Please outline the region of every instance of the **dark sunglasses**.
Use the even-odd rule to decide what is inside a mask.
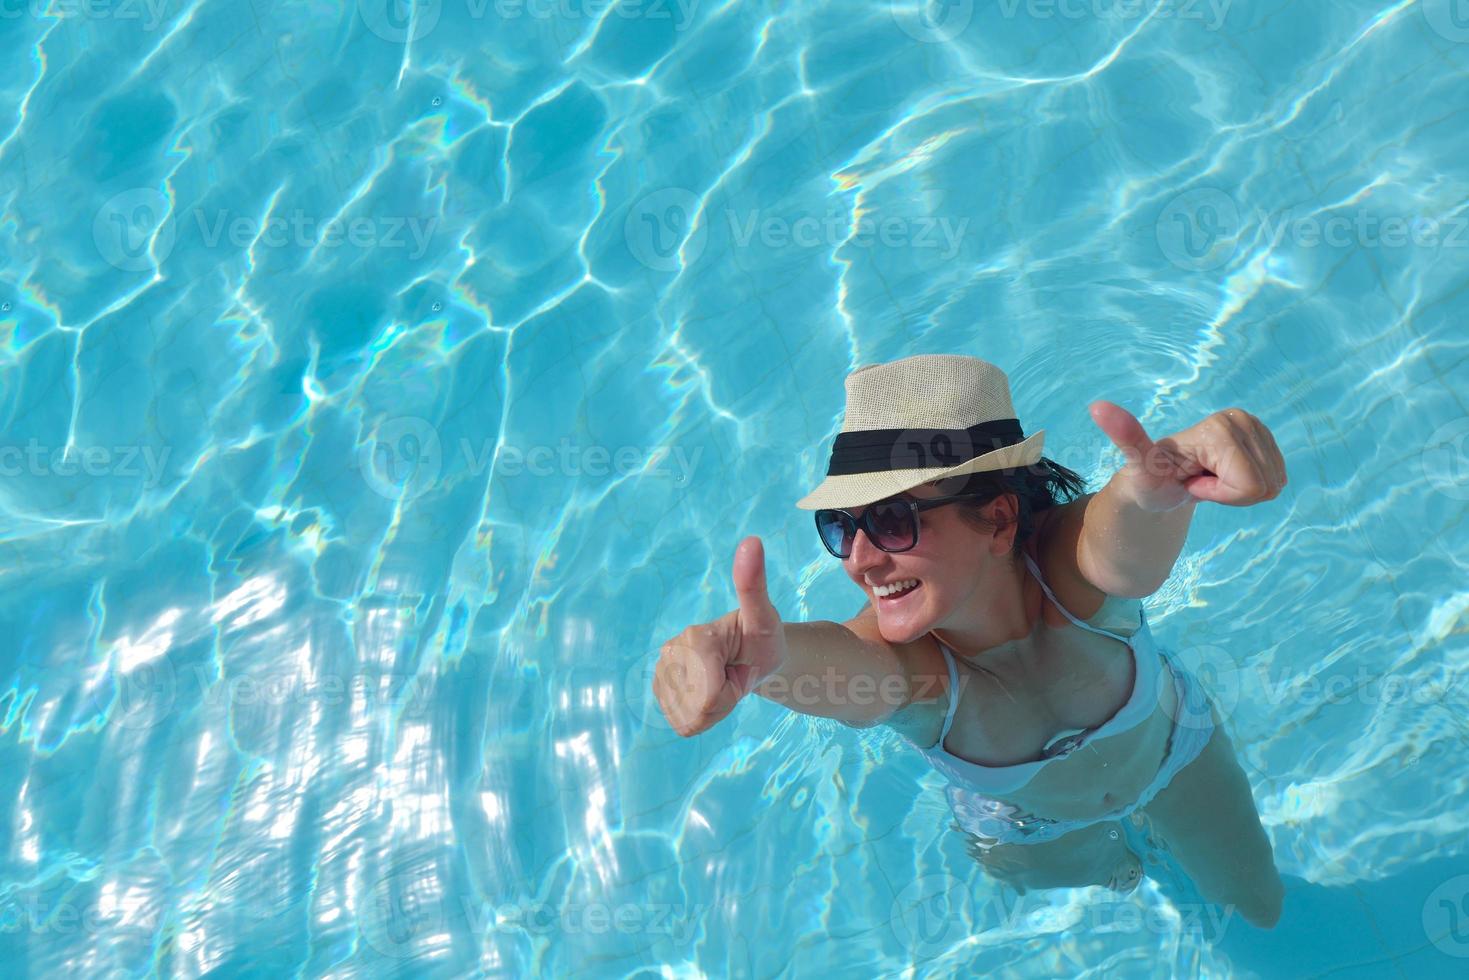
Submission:
[[[917,546],[919,531],[918,512],[958,501],[983,498],[987,495],[970,493],[929,499],[891,498],[869,505],[859,519],[843,509],[823,509],[815,511],[815,521],[822,543],[833,556],[843,560],[850,556],[858,529],[865,531],[870,541],[881,550],[892,553],[904,552]]]

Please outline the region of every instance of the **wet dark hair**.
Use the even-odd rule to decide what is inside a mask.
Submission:
[[[1016,532],[1012,549],[1012,560],[1020,560],[1023,544],[1035,531],[1034,515],[1044,510],[1080,497],[1087,492],[1086,481],[1077,473],[1045,457],[1032,465],[953,477],[930,483],[945,495],[974,493],[982,496],[955,504],[963,521],[980,530],[992,531],[1002,526],[982,513],[984,508],[1001,496],[1012,493],[1017,499]]]

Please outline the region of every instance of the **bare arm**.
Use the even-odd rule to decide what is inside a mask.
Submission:
[[[947,690],[947,673],[937,676],[920,643],[895,647],[882,640],[871,615],[858,615],[844,625],[833,622],[784,623],[767,593],[763,545],[757,536],[749,536],[738,546],[732,572],[740,607],[708,623],[693,624],[663,644],[651,687],[668,722],[681,736],[690,737],[708,730],[731,712],[741,699],[752,692],[805,714],[831,718],[862,727],[884,722],[916,698],[932,697]],[[925,663],[924,669],[911,668],[914,662]]]
[[[1225,409],[1178,433],[1153,441],[1136,418],[1119,405],[1099,400],[1090,406],[1092,418],[1128,460],[1102,491],[1087,501],[1073,559],[1080,575],[1105,594],[1137,598],[1149,595],[1166,581],[1181,550],[1197,503],[1203,500],[1240,508],[1276,498],[1287,482],[1284,460],[1269,429],[1256,417],[1239,408]]]
[[[1195,499],[1167,512],[1149,512],[1138,506],[1128,494],[1125,483],[1115,476],[1103,490],[1083,499],[1080,535],[1076,547],[1076,564],[1082,576],[1106,594],[1132,598],[1141,598],[1152,594],[1167,580],[1182,549],[1197,503]]]
[[[788,654],[783,664],[757,684],[753,692],[803,714],[831,718],[861,727],[879,724],[915,700],[926,700],[941,694],[944,681],[933,672],[916,669],[908,652],[862,634],[867,631],[831,621],[784,623]]]

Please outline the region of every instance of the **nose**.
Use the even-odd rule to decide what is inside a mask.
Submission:
[[[861,575],[874,566],[884,560],[888,553],[876,547],[868,537],[865,529],[858,528],[852,543],[851,552],[847,560],[850,568],[854,574]]]

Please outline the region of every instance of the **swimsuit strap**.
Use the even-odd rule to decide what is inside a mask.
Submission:
[[[958,678],[955,658],[946,644],[934,637],[946,660],[949,679],[949,704],[940,737],[931,751],[936,750],[947,754],[944,744],[953,722],[958,704]],[[1074,616],[1058,599],[1043,578],[1038,567],[1028,554],[1024,554],[1025,561],[1046,595],[1072,623],[1085,630],[1118,640],[1135,651],[1134,640],[1116,633],[1090,625]],[[1047,750],[1058,740],[1086,733],[1085,729],[1065,730],[1054,737],[1045,745]]]
[[[958,704],[958,676],[955,660],[946,644],[935,637],[947,662],[949,681],[949,704],[940,737],[935,747],[942,751],[946,737],[951,728]]]
[[[1121,641],[1130,647],[1134,644],[1128,637],[1091,625],[1075,617],[1059,600],[1047,584],[1042,576],[1038,567],[1029,554],[1023,554],[1028,567],[1047,596],[1073,624],[1085,630]]]

